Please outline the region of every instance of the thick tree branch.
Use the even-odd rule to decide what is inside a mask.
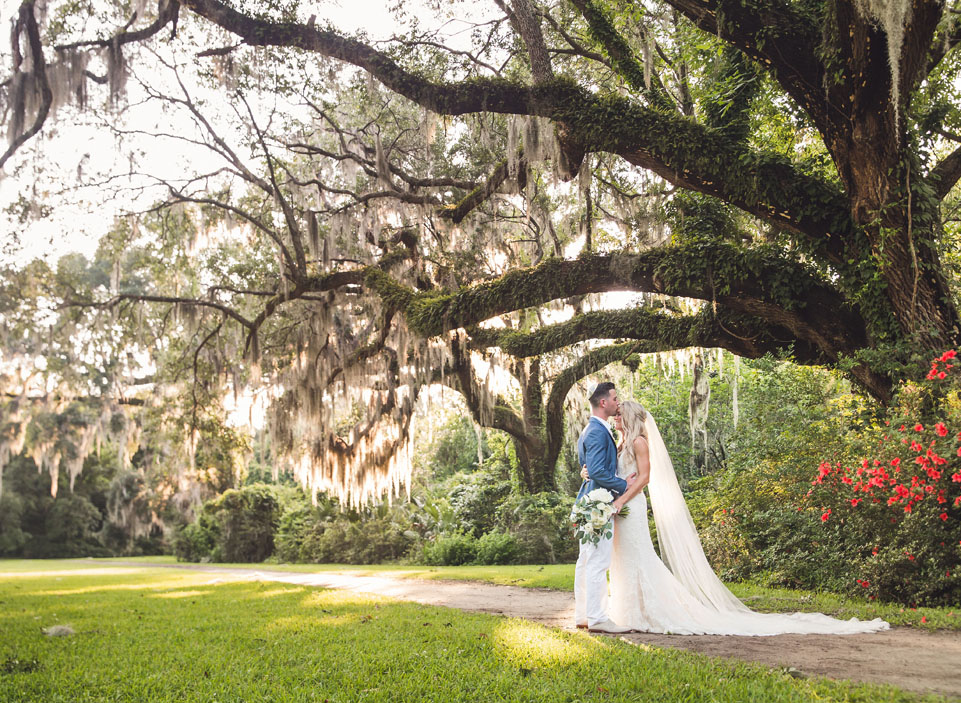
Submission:
[[[468,326],[507,312],[585,293],[616,291],[640,291],[703,299],[722,305],[733,311],[763,318],[775,325],[789,329],[799,339],[806,340],[828,350],[848,349],[867,338],[863,322],[837,291],[802,264],[784,259],[779,251],[763,248],[745,251],[731,244],[661,247],[636,255],[587,256],[574,260],[549,260],[531,269],[515,270],[492,282],[484,283],[447,295],[418,294],[386,281],[367,279],[367,284],[379,288],[382,295],[392,296],[405,310],[411,328],[429,337],[447,330]]]
[[[30,128],[17,135],[0,158],[0,170],[14,153],[41,130],[48,115],[52,104],[53,96],[47,75],[43,50],[34,11],[34,2],[26,0],[20,6],[18,15],[12,34],[12,38],[15,45],[20,41],[20,32],[24,32],[28,40],[31,62],[31,69],[29,73],[19,73],[19,62],[15,67],[15,80],[12,89],[22,91],[32,90],[27,79],[36,80],[40,93],[40,101],[34,121]],[[26,101],[21,97],[13,102],[22,106]],[[19,57],[19,47],[13,46],[14,55]],[[13,120],[23,119],[23,115],[14,114]],[[16,128],[13,133],[20,132]]]
[[[929,173],[929,179],[934,182],[934,188],[936,196],[939,200],[945,198],[961,177],[961,147],[959,147],[939,162]]]
[[[814,21],[804,15],[797,6],[783,0],[666,0],[670,4],[702,30],[732,44],[767,68],[791,97],[807,110],[814,120],[824,129],[830,122],[829,107],[825,100],[822,82],[824,71],[822,64],[815,51],[822,43],[822,30]]]

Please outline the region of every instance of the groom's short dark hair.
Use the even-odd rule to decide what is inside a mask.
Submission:
[[[595,388],[589,399],[592,407],[597,407],[601,400],[605,399],[615,387],[614,382],[600,382]]]

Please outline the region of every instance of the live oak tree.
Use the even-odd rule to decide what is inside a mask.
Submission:
[[[403,479],[405,437],[418,392],[426,383],[443,382],[462,391],[476,420],[512,434],[530,491],[550,487],[563,431],[563,397],[577,378],[633,353],[691,347],[722,347],[744,357],[789,352],[798,363],[839,367],[872,396],[886,402],[898,381],[916,375],[931,351],[957,345],[959,334],[954,253],[961,156],[957,84],[961,14],[956,2],[666,0],[639,4],[579,0],[545,3],[496,0],[465,42],[445,46],[443,34],[412,21],[387,43],[349,36],[299,6],[163,0],[156,7],[69,3],[38,20],[34,2],[24,2],[14,23],[13,73],[4,86],[11,143],[0,164],[25,148],[64,101],[90,101],[91,80],[122,102],[123,80],[160,56],[170,71],[192,72],[231,107],[239,139],[179,75],[171,91],[145,90],[150,99],[185,112],[198,128],[194,140],[222,160],[220,169],[175,182],[163,179],[167,206],[187,207],[206,231],[225,219],[250,231],[255,263],[222,265],[220,280],[202,297],[137,292],[75,301],[103,307],[139,299],[193,311],[201,356],[230,375],[243,354],[252,370],[260,363],[284,390],[273,405],[274,436],[309,484],[341,486],[367,496]],[[512,371],[514,400],[482,380],[490,362]],[[641,294],[619,309],[593,309],[597,294],[616,290]],[[698,309],[673,302],[676,298],[704,301]]]

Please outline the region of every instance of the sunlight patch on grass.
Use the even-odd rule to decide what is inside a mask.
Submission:
[[[359,613],[343,613],[341,614],[332,614],[319,617],[313,617],[300,614],[276,618],[263,626],[262,633],[266,635],[291,634],[299,634],[316,632],[324,628],[349,626],[359,624],[363,616]]]
[[[72,570],[40,570],[32,571],[26,570],[8,571],[0,566],[0,579],[12,579],[21,578],[25,579],[76,576],[80,570],[85,575],[105,576],[144,573],[146,569],[131,567],[122,567],[100,568],[80,566]]]
[[[102,591],[168,591],[182,587],[182,579],[176,577],[180,574],[168,574],[164,576],[173,577],[162,581],[146,583],[98,584],[70,589],[64,589],[54,590],[50,589],[36,592],[35,595],[48,596],[66,596],[87,594]],[[231,582],[246,581],[242,576],[226,580]],[[208,581],[202,585],[214,585]],[[225,579],[217,579],[216,582],[223,582]],[[201,575],[208,576],[206,573]]]
[[[157,598],[166,598],[171,599],[193,597],[209,595],[210,591],[189,590],[184,591],[173,591],[150,594],[150,597]]]
[[[256,598],[266,598],[303,592],[305,588],[276,588],[274,589],[264,590],[257,593]]]
[[[610,649],[602,640],[589,637],[578,637],[518,619],[508,619],[494,628],[490,636],[495,645],[500,648],[500,653],[504,660],[514,665],[531,669],[562,666],[589,662]]]

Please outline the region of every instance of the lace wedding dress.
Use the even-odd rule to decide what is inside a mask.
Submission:
[[[851,634],[888,630],[889,624],[882,620],[860,621],[854,618],[844,621],[818,613],[769,614],[752,612],[723,585],[708,564],[685,502],[678,486],[671,461],[652,417],[648,414],[645,425],[651,463],[650,493],[663,561],[654,550],[648,525],[647,500],[642,490],[629,503],[629,515],[615,518],[611,571],[611,619],[619,625],[645,632],[688,635],[701,634],[759,636],[794,633]],[[624,478],[637,470],[630,458],[619,460],[618,474]]]

